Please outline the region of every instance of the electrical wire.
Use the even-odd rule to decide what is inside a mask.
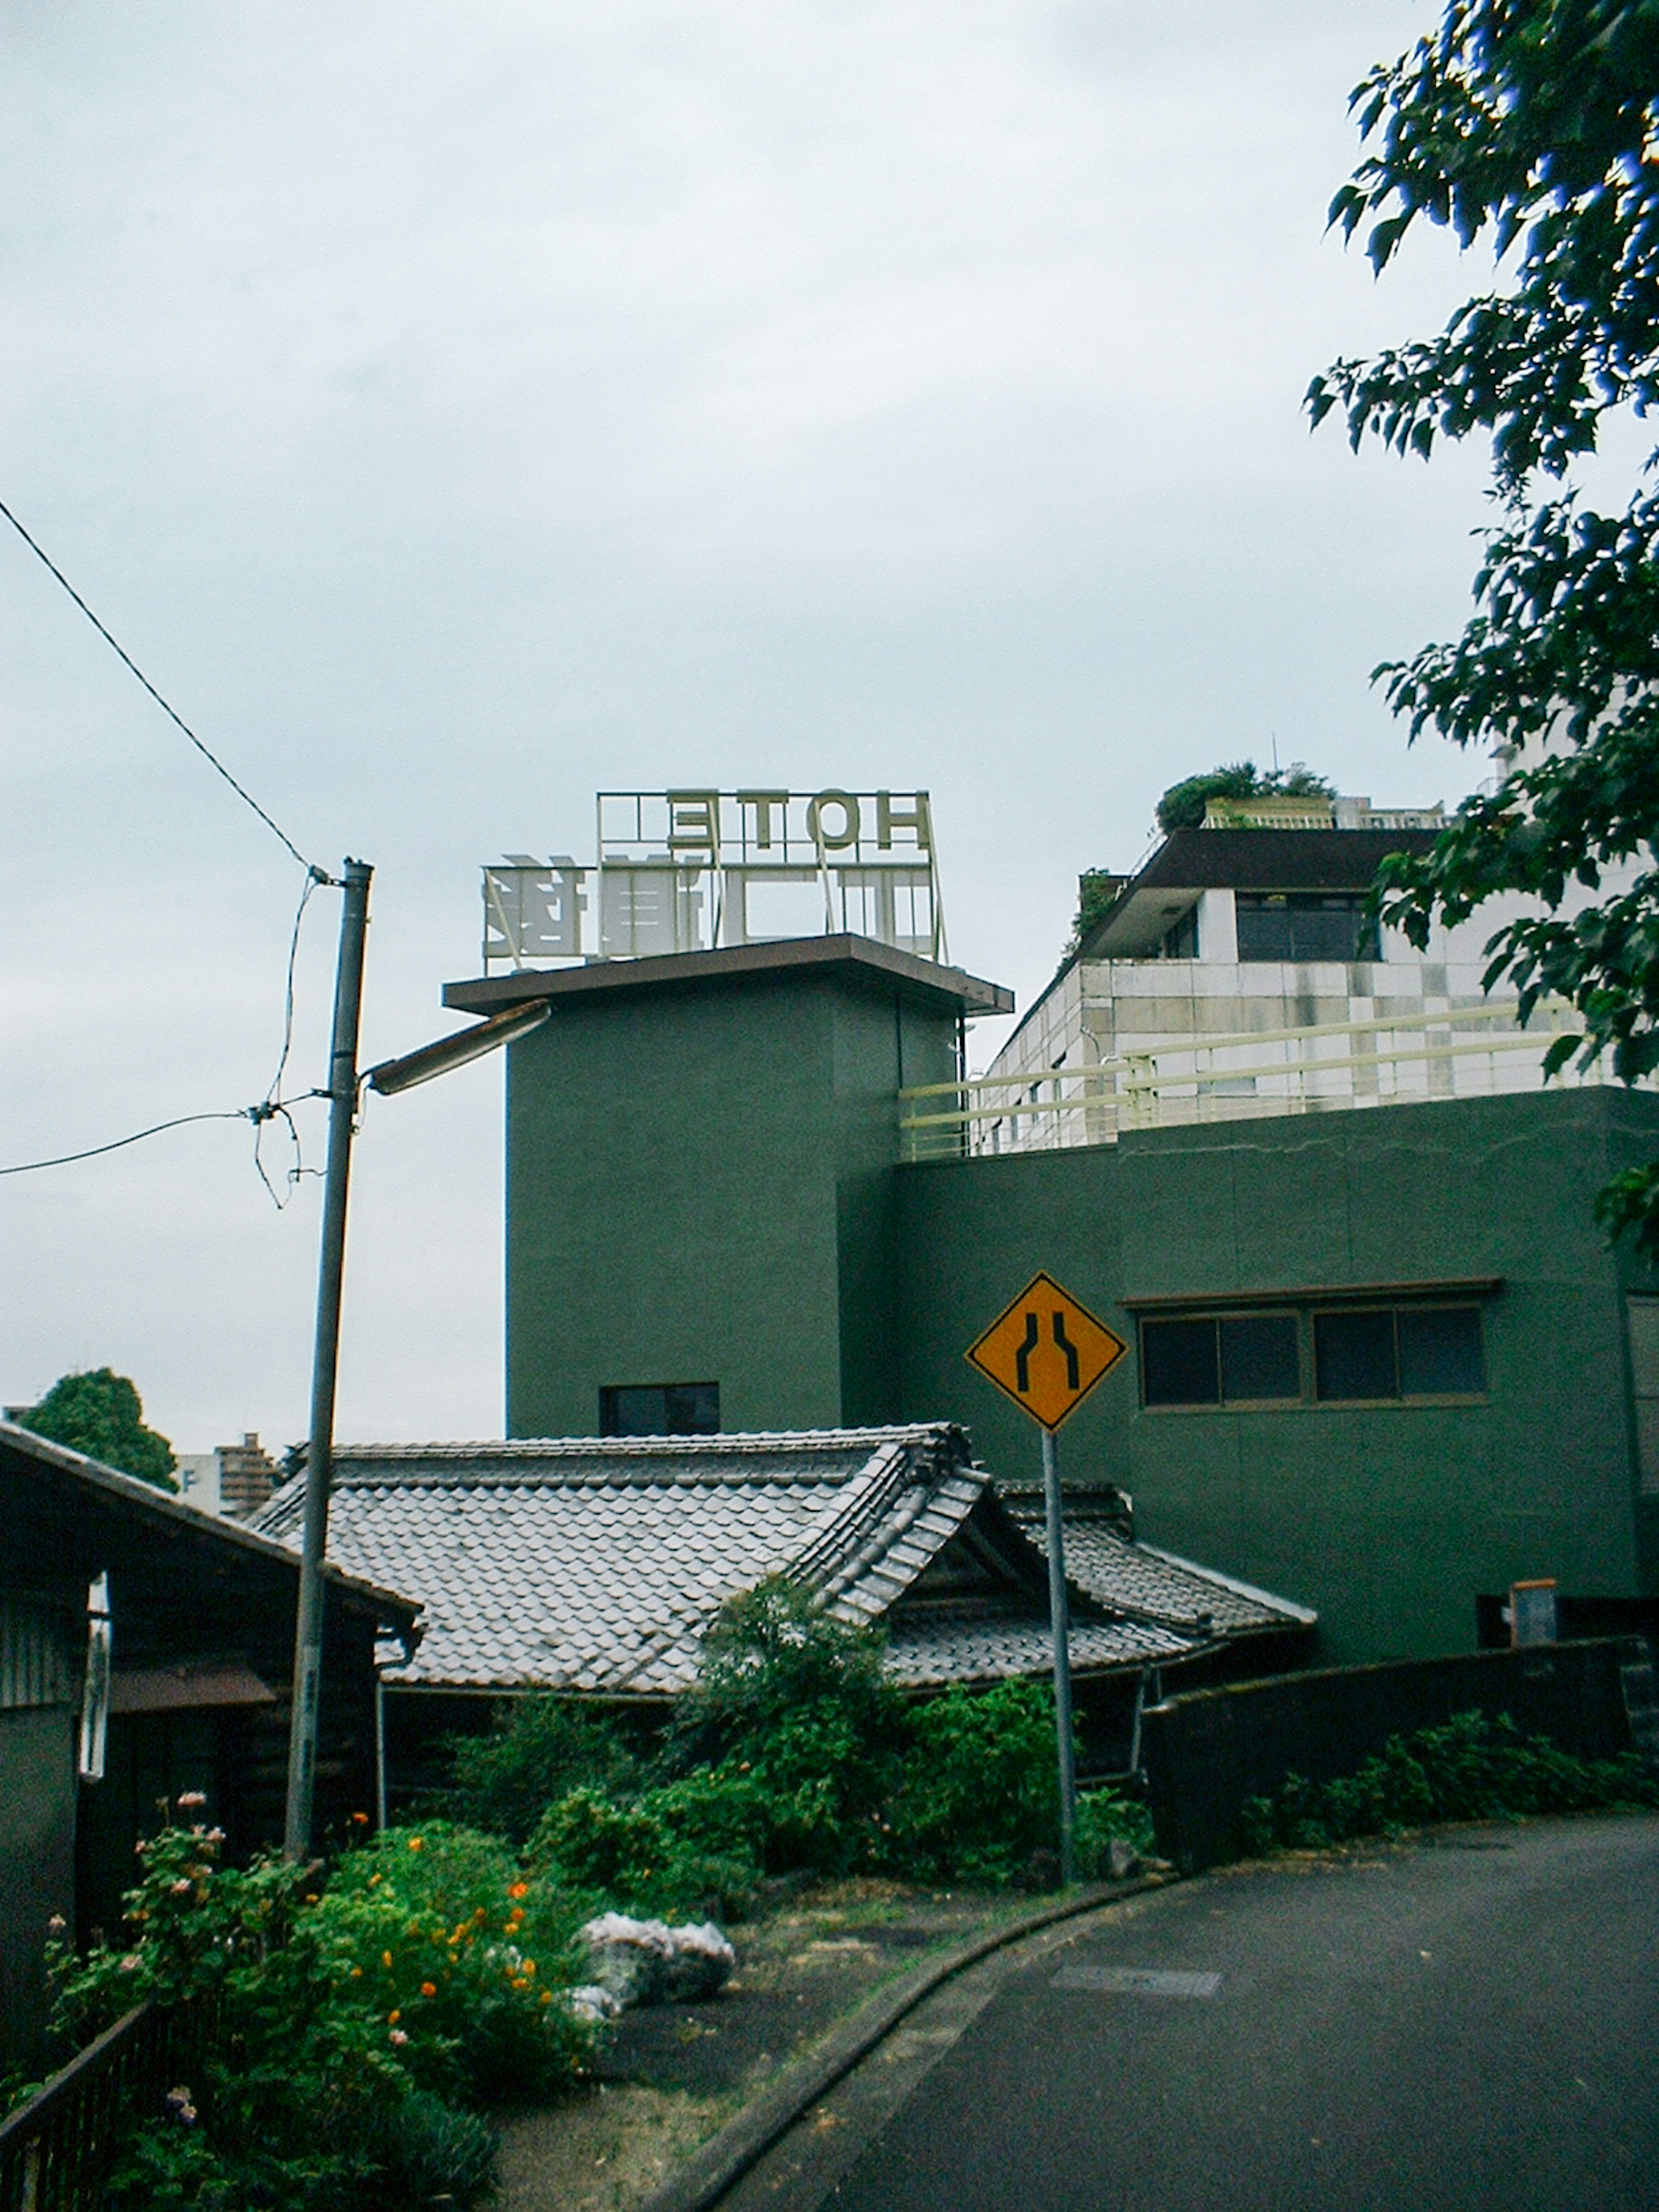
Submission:
[[[173,1128],[201,1122],[251,1119],[263,1109],[256,1108],[226,1111],[195,1114],[175,1118],[102,1145],[66,1155],[46,1159],[0,1167],[0,1176],[10,1176],[60,1166],[101,1156]]]
[[[65,1165],[102,1156],[174,1128],[211,1121],[245,1121],[253,1124],[257,1132],[271,1121],[280,1119],[288,1124],[298,1156],[299,1140],[289,1108],[301,1100],[327,1097],[325,1091],[311,1090],[289,1101],[268,1098],[245,1109],[200,1113],[175,1117],[109,1142],[65,1155],[0,1167],[2,1177]],[[302,1163],[289,1171],[288,1181],[296,1182],[303,1175],[319,1172],[305,1169]],[[261,1176],[275,1200],[276,1194],[260,1168]],[[288,1201],[277,1199],[279,1208]]]
[[[275,836],[291,855],[317,880],[331,884],[335,880],[307,859],[287,834],[252,796],[163,696],[65,576],[4,502],[0,501],[0,516],[7,520],[148,693],[214,769]]]
[[[319,880],[317,871],[309,869],[295,915],[287,958],[282,1043],[278,1060],[261,1105],[264,1110],[254,1114],[253,1164],[255,1171],[277,1211],[284,1210],[307,1172],[301,1136],[291,1114],[281,1101],[281,1085],[291,1054],[295,1014],[295,976],[302,927],[307,905]],[[274,1118],[283,1121],[292,1145],[294,1159],[285,1173],[285,1191],[280,1194],[266,1170],[262,1150],[266,1127]]]

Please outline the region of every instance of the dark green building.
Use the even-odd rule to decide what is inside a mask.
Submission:
[[[1141,1538],[1317,1608],[1328,1662],[1455,1650],[1502,1637],[1500,1610],[1512,1583],[1553,1577],[1570,1628],[1620,1627],[1659,1607],[1659,1280],[1607,1253],[1590,1216],[1594,1193],[1617,1168],[1659,1151],[1659,1099],[1605,1086],[1141,1128],[1072,1149],[901,1161],[897,1091],[957,1078],[963,1017],[1007,1008],[1007,995],[958,971],[846,936],[528,973],[450,987],[447,1003],[482,1013],[546,996],[553,1018],[510,1048],[507,1116],[507,1431],[515,1436],[795,1429],[947,1418],[971,1426],[981,1461],[1009,1480],[1036,1475],[1036,1431],[963,1360],[968,1345],[1040,1267],[1056,1276],[1132,1347],[1063,1431],[1065,1478],[1131,1492]]]

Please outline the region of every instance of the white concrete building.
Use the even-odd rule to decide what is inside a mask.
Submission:
[[[1577,1025],[1570,1008],[1541,1006],[1522,1030],[1512,991],[1482,992],[1487,940],[1524,902],[1495,898],[1455,929],[1437,925],[1424,951],[1366,916],[1366,895],[1385,854],[1428,849],[1444,821],[1440,811],[1375,811],[1364,799],[1212,801],[1204,828],[1172,832],[1116,893],[1078,951],[1025,1016],[982,1079],[933,1095],[906,1094],[904,1123],[911,1158],[1113,1141],[1121,1128],[1535,1088],[1552,1036]],[[1565,912],[1593,895],[1570,896]]]

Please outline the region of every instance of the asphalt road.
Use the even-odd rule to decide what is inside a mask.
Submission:
[[[823,2201],[826,2212],[1653,2212],[1659,2204],[1659,1818],[1643,1815],[1449,1832],[1418,1844],[1227,1873],[1145,1897],[1007,1980],[952,2039]]]

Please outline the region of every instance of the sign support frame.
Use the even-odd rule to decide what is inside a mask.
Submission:
[[[1056,1432],[1046,1426],[1041,1431],[1060,1797],[1060,1867],[1062,1885],[1072,1887],[1078,1879],[1076,1852],[1076,1783],[1069,1644],[1069,1616],[1065,1574],[1062,1502]]]
[[[1093,1389],[1127,1354],[1127,1345],[1045,1271],[1041,1271],[968,1349],[966,1359],[1036,1424],[1042,1431],[1042,1458],[1057,1749],[1061,1880],[1068,1888],[1078,1880],[1076,1843],[1076,1777],[1062,1499],[1056,1431]],[[1057,1356],[1064,1362],[1065,1380],[1058,1378],[1053,1363]]]

